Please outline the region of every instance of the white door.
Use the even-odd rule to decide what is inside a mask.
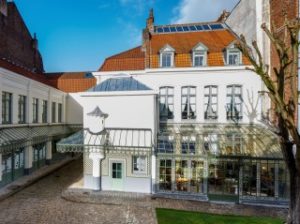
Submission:
[[[124,168],[124,163],[121,161],[112,161],[111,164],[111,182],[112,190],[115,191],[122,191],[123,189],[124,172],[125,166]]]

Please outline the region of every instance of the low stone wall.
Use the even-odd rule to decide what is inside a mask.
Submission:
[[[148,194],[120,192],[95,191],[83,189],[71,189],[69,188],[62,193],[63,198],[70,201],[82,203],[122,205],[128,205],[132,206],[143,207],[146,209],[152,209],[152,212],[155,213],[155,208],[164,208],[209,213],[227,215],[256,216],[279,218],[285,218],[287,215],[288,209],[286,208],[263,206],[250,205],[220,202],[220,203],[215,202],[187,200],[173,199],[153,196]]]

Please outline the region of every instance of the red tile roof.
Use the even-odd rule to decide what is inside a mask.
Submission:
[[[45,75],[40,73],[37,73],[30,71],[26,68],[16,64],[10,61],[3,59],[0,58],[0,68],[3,68],[16,73],[23,76],[28,78],[42,83],[50,86],[55,87],[55,86],[51,84]]]
[[[92,76],[87,76],[86,74],[90,72],[61,72],[59,73],[48,73],[46,74],[47,78],[51,84],[60,90],[68,93],[81,92],[85,91],[96,85],[96,78]]]
[[[145,54],[142,50],[140,46],[134,48],[115,55],[110,57],[105,60],[99,71],[116,71],[135,70],[141,70],[145,69]]]
[[[207,62],[208,66],[224,66],[224,51],[230,44],[236,40],[236,38],[228,29],[223,29],[221,30],[190,32],[174,33],[161,33],[163,34],[152,33],[148,44],[152,48],[146,52],[151,54],[146,56],[145,55],[140,46],[121,53],[108,58],[105,61],[99,70],[102,71],[111,71],[134,70],[141,70],[145,69],[145,59],[150,57],[150,68],[159,68],[159,51],[167,44],[175,49],[175,67],[192,67],[192,59],[191,57],[192,49],[199,43],[205,44],[208,49],[208,55]],[[243,57],[243,63],[246,65],[251,64]]]

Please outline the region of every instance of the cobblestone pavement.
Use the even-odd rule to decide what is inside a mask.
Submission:
[[[82,174],[82,161],[79,159],[46,177],[25,189],[1,202],[0,203],[0,224],[5,223],[17,224],[21,223],[44,224],[58,224],[79,223],[86,224],[93,223],[102,224],[100,223],[111,224],[125,223],[128,224],[137,224],[141,223],[146,224],[156,224],[152,207],[139,207],[127,205],[109,205],[93,204],[79,203],[67,201],[61,198],[61,192],[72,183],[79,180]]]

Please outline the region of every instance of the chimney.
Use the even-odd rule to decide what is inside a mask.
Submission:
[[[34,33],[34,36],[32,40],[32,45],[33,49],[38,50],[38,42],[36,33]]]
[[[230,12],[229,12],[225,10],[223,10],[223,11],[217,20],[217,22],[223,22],[221,23],[225,22],[230,15]]]
[[[0,14],[5,15],[3,16],[7,16],[7,0],[0,0]]]
[[[154,16],[153,9],[150,9],[149,17],[148,17],[146,26],[147,28],[150,32],[154,32]]]

